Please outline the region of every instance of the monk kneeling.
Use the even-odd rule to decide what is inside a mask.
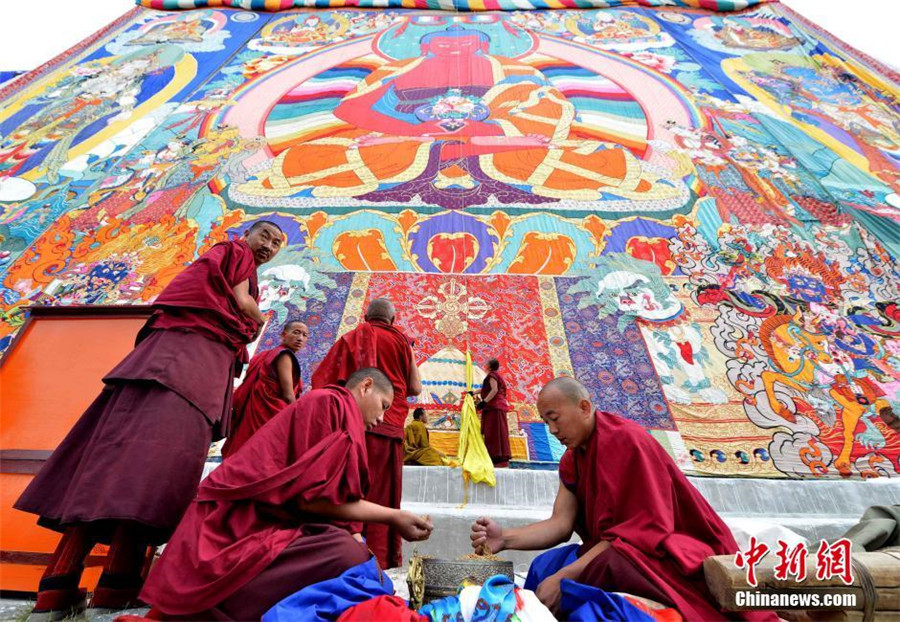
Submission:
[[[404,465],[441,466],[451,463],[444,454],[430,445],[429,433],[426,426],[427,420],[426,411],[422,408],[415,408],[413,415],[413,421],[404,428]]]
[[[584,544],[550,550],[534,559],[524,587],[535,590],[541,601],[557,614],[568,614],[560,608],[561,581],[566,579],[610,592],[623,592],[650,599],[678,610],[685,620],[725,620],[729,617],[718,609],[706,587],[701,563],[709,556],[737,553],[738,547],[728,527],[687,479],[659,443],[639,425],[618,416],[594,410],[587,390],[576,379],[558,378],[544,386],[536,405],[550,432],[567,448],[559,464],[560,483],[551,518],[524,527],[505,529],[491,519],[479,518],[472,526],[471,543],[477,550],[487,545],[494,554],[505,549],[530,550],[549,548],[568,541],[575,531]],[[777,620],[771,613],[732,614],[743,619]]]
[[[141,599],[153,605],[150,618],[168,618],[257,620],[278,601],[307,586],[337,577],[349,568],[368,561],[371,555],[359,536],[363,522],[389,524],[409,541],[427,540],[432,528],[430,520],[363,500],[370,485],[364,432],[380,422],[393,400],[393,387],[387,377],[375,368],[364,368],[350,375],[345,387],[331,386],[309,392],[274,417],[205,480],[141,593]]]

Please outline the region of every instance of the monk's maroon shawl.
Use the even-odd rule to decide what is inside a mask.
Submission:
[[[277,362],[282,355],[289,357],[292,365],[292,379],[295,397],[299,397],[302,390],[299,365],[291,350],[283,346],[256,353],[250,362],[243,383],[234,391],[233,408],[232,431],[222,449],[222,454],[227,457],[235,452],[258,430],[275,415],[289,405],[282,395],[282,391],[278,377]]]
[[[583,541],[583,552],[601,541],[608,541],[668,596],[683,616],[689,620],[709,620],[725,618],[699,591],[687,589],[691,579],[702,581],[702,563],[709,556],[737,553],[738,547],[728,527],[687,479],[657,441],[637,424],[615,415],[597,411],[595,431],[584,447],[565,451],[560,463],[561,482],[578,497],[579,509],[576,531]],[[746,616],[759,619],[775,619],[763,613]]]
[[[141,598],[169,614],[186,615],[204,611],[225,599],[264,569],[299,535],[304,521],[321,523],[329,520],[302,514],[297,505],[317,500],[340,504],[360,500],[368,489],[368,476],[363,417],[351,394],[340,386],[310,391],[277,415],[206,479],[141,592]]]
[[[250,294],[258,302],[257,268],[254,262],[253,252],[244,240],[238,239],[217,244],[201,256],[171,281],[153,303],[157,311],[139,336],[139,341],[149,330],[172,329],[196,332],[227,345],[234,350],[240,363],[246,363],[249,359],[245,346],[254,340],[258,325],[241,311],[233,291],[233,287],[246,280],[250,280]]]
[[[376,367],[387,375],[395,390],[392,404],[384,416],[384,422],[370,432],[402,440],[409,407],[406,398],[411,395],[408,390],[408,380],[411,368],[414,363],[409,340],[401,330],[385,322],[372,320],[345,334],[335,343],[312,375],[312,387],[316,388],[344,381],[356,370],[367,367]]]
[[[501,376],[495,371],[491,371],[485,378],[480,393],[481,400],[484,400],[491,390],[490,379],[494,379],[498,389],[496,394],[489,403],[485,403],[484,407],[508,412],[510,408],[507,398],[507,387],[505,382]]]

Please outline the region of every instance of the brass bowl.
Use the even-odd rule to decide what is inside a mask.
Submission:
[[[464,582],[481,585],[489,578],[495,575],[503,575],[514,581],[514,566],[512,561],[487,559],[481,560],[451,560],[427,558],[423,560],[424,588],[424,603],[450,596],[456,595],[459,588]]]

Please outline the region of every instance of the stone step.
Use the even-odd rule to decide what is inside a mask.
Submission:
[[[752,534],[772,547],[780,537],[795,542],[798,535],[813,544],[824,538],[837,538],[854,525],[868,506],[900,504],[900,480],[807,480],[688,477],[732,529],[738,544],[744,547]],[[469,484],[467,504],[462,505],[465,493],[461,470],[444,467],[404,467],[402,508],[416,513],[431,516],[437,528],[429,541],[414,544],[404,543],[404,559],[408,560],[414,550],[423,555],[448,558],[457,557],[471,552],[469,536],[471,523],[481,515],[492,517],[506,527],[518,527],[549,517],[559,484],[556,470],[496,469],[497,486]],[[524,572],[536,552],[506,552],[501,555],[515,562],[517,572]],[[208,463],[206,474],[218,464]]]
[[[900,481],[883,478],[872,480],[808,480],[688,477],[691,482],[718,512],[737,515],[782,516],[850,516],[858,518],[866,508],[872,505],[900,504]],[[491,506],[511,506],[521,508],[552,507],[559,485],[557,471],[518,469],[496,469],[497,486],[493,488],[482,484],[469,486],[469,504]],[[463,478],[460,470],[443,467],[403,467],[403,500],[411,503],[459,505],[464,499]]]
[[[754,536],[774,548],[780,538],[795,544],[798,536],[813,544],[822,539],[837,538],[854,524],[868,506],[900,503],[900,482],[887,480],[851,481],[832,480],[820,481],[690,477],[692,482],[728,524],[741,547],[746,547],[750,536]],[[470,552],[469,536],[471,523],[480,516],[489,516],[505,527],[518,527],[550,517],[558,485],[557,471],[513,469],[497,469],[497,487],[469,484],[468,504],[462,506],[464,485],[460,470],[441,467],[404,467],[402,508],[416,513],[431,515],[436,528],[429,541],[415,544],[404,543],[404,559],[408,560],[414,550],[423,555],[453,558]],[[518,573],[524,573],[537,552],[502,552],[501,557],[512,560]]]
[[[403,557],[407,563],[413,554],[452,559],[472,552],[469,535],[472,523],[481,516],[487,516],[495,520],[505,528],[518,527],[549,518],[552,507],[533,508],[481,505],[468,505],[464,506],[403,501],[401,508],[417,514],[430,516],[436,528],[429,540],[417,543],[403,542]],[[839,537],[858,521],[858,516],[800,517],[789,516],[753,517],[739,514],[721,513],[721,517],[730,528],[741,548],[747,548],[751,534],[774,550],[780,538],[792,545],[799,541],[797,536],[806,540],[811,548],[822,539],[833,539]],[[517,574],[525,574],[529,564],[539,552],[519,551],[505,551],[499,556],[514,562]],[[570,542],[579,542],[578,537],[574,535]]]

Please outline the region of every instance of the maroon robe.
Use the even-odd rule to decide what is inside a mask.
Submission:
[[[356,370],[367,367],[376,367],[388,376],[394,388],[393,403],[384,416],[384,422],[366,434],[367,445],[372,477],[367,500],[385,506],[399,509],[402,495],[403,438],[408,409],[407,397],[414,396],[407,389],[411,366],[415,364],[409,340],[401,330],[385,322],[372,320],[345,334],[336,342],[314,372],[312,378],[313,388],[344,381]],[[401,538],[399,532],[386,525],[370,524],[365,526],[364,534],[368,545],[384,569],[402,566]]]
[[[497,384],[498,392],[490,402],[485,402],[481,415],[481,429],[487,450],[494,464],[500,466],[508,466],[511,455],[507,414],[510,408],[507,399],[507,390],[506,383],[496,371],[490,371],[483,383],[480,394],[483,401],[491,390],[489,379],[494,379]]]
[[[282,396],[282,390],[278,377],[277,362],[282,355],[289,357],[292,364],[292,370],[295,399],[303,391],[299,365],[292,351],[283,345],[272,349],[258,353],[251,360],[243,382],[234,392],[232,429],[222,449],[222,455],[226,457],[234,453],[261,427],[289,404]]]
[[[245,346],[256,338],[258,327],[256,322],[241,311],[232,289],[243,280],[250,280],[250,294],[258,303],[257,273],[252,250],[244,240],[238,239],[216,244],[177,276],[173,280],[154,301],[153,306],[159,310],[141,332],[151,329],[185,330],[203,335],[226,344],[235,350],[242,365],[250,360]]]
[[[579,555],[602,541],[609,541],[610,548],[592,560],[580,577],[579,582],[606,589],[618,589],[608,581],[610,577],[640,575],[656,588],[652,593],[640,594],[675,607],[686,620],[726,620],[726,615],[718,610],[704,580],[701,563],[711,555],[736,554],[738,547],[728,527],[687,479],[658,442],[639,425],[616,415],[597,411],[595,430],[583,448],[567,450],[560,461],[560,478],[563,484],[577,496],[579,506],[576,530],[583,542]],[[742,614],[744,619],[776,620],[771,613]]]
[[[283,597],[311,583],[324,580],[317,568],[318,557],[302,554],[316,549],[315,538],[322,534],[341,551],[346,564],[335,563],[336,574],[367,559],[362,545],[353,539],[349,530],[339,534],[330,520],[303,514],[297,505],[321,499],[340,505],[361,499],[369,486],[363,416],[348,390],[333,386],[311,391],[277,415],[203,482],[198,493],[141,591],[141,599],[168,615],[192,615],[219,608],[228,600],[255,601],[252,605],[263,612]],[[266,594],[250,594],[248,585],[256,579],[280,575],[282,594],[273,594],[267,585]]]
[[[165,288],[154,305],[158,309],[141,330],[134,350],[103,378],[105,386],[15,503],[16,509],[40,515],[39,524],[60,531],[73,524],[90,523],[99,542],[109,543],[117,520],[128,520],[144,524],[151,545],[166,541],[195,494],[210,443],[219,428],[226,428],[230,419],[232,389],[236,360],[252,336],[247,320],[237,316],[237,302],[231,288],[249,278],[252,294],[256,297],[256,268],[250,247],[242,240],[218,244],[190,265]],[[184,303],[185,309],[168,306]]]

